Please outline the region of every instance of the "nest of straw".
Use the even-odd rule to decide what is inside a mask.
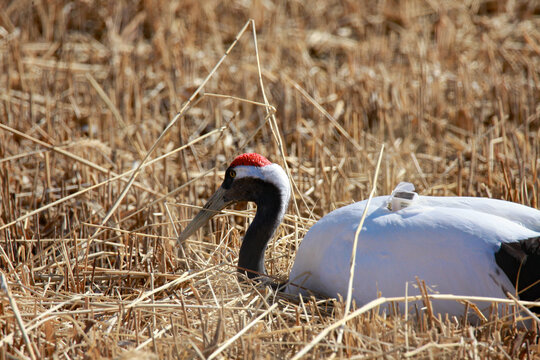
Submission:
[[[540,99],[540,6],[524,0],[451,3],[445,1],[323,2],[162,1],[96,2],[51,0],[45,2],[9,1],[0,6],[0,296],[0,359],[128,358],[330,358],[539,358],[538,323],[523,327],[514,302],[473,325],[467,318],[442,317],[420,308],[402,315],[391,299],[380,298],[365,308],[355,306],[347,313],[342,299],[290,298],[257,284],[238,281],[235,266],[243,232],[255,210],[244,203],[216,219],[178,253],[175,236],[219,184],[225,165],[239,153],[255,151],[289,167],[294,184],[294,199],[275,242],[267,249],[267,267],[273,276],[287,276],[297,246],[313,222],[337,207],[365,198],[373,187],[377,159],[382,143],[386,146],[376,184],[380,194],[390,192],[399,181],[411,181],[422,194],[488,196],[539,207]],[[463,299],[465,315],[472,307]]]

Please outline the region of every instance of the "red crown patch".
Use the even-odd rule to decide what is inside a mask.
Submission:
[[[273,164],[267,159],[262,155],[255,153],[246,153],[236,157],[231,163],[229,167],[235,167],[240,165],[253,166],[262,167]]]

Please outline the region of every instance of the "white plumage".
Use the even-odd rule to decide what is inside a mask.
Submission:
[[[435,197],[421,196],[409,207],[396,211],[388,210],[389,195],[373,198],[359,238],[353,289],[354,298],[360,305],[375,299],[379,293],[387,297],[404,296],[406,281],[409,285],[408,292],[412,296],[421,293],[415,287],[417,277],[425,282],[433,290],[446,294],[506,298],[505,290],[515,293],[514,287],[506,275],[496,264],[494,255],[503,242],[511,242],[540,236],[540,211],[522,205],[494,199],[463,197]],[[300,245],[290,276],[290,281],[327,296],[347,295],[350,259],[355,232],[367,202],[362,201],[336,210],[326,215],[310,229]],[[453,301],[440,301],[435,305],[438,312],[458,315],[463,313],[463,305]],[[294,286],[289,286],[287,292],[305,292]]]
[[[353,288],[353,296],[359,306],[381,295],[387,297],[404,296],[407,282],[409,295],[421,294],[415,287],[417,278],[424,281],[431,290],[444,294],[506,298],[506,292],[517,293],[514,284],[531,288],[523,293],[523,298],[535,300],[540,296],[540,210],[506,201],[483,198],[418,196],[412,184],[400,183],[391,195],[373,198],[358,241]],[[250,278],[256,278],[265,273],[264,252],[286,211],[291,191],[288,179],[282,168],[258,154],[244,154],[237,157],[228,168],[222,185],[177,239],[182,242],[220,210],[236,201],[254,201],[257,205],[257,213],[243,240],[239,256],[238,270]],[[310,229],[301,243],[285,291],[292,293],[305,293],[307,289],[325,296],[347,295],[350,261],[355,233],[367,202],[362,201],[333,211],[325,216]],[[463,305],[453,301],[436,301],[434,311],[454,315],[463,315]]]

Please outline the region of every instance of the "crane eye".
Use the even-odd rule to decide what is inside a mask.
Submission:
[[[229,176],[232,178],[235,178],[236,176],[236,171],[231,169],[229,172]]]

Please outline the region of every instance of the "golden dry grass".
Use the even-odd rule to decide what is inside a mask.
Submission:
[[[267,266],[273,275],[285,276],[293,263],[296,246],[314,221],[336,208],[368,196],[381,144],[386,144],[377,193],[389,193],[400,180],[413,182],[421,194],[487,196],[540,206],[540,3],[522,0],[330,2],[206,1],[17,1],[0,3],[0,270],[5,279],[0,300],[0,359],[53,358],[290,358],[312,343],[307,358],[539,358],[538,325],[523,329],[509,307],[509,316],[497,313],[474,327],[465,319],[431,318],[429,314],[385,315],[372,308],[347,322],[340,342],[339,330],[325,331],[345,316],[343,301],[287,298],[263,286],[237,282],[235,267],[241,237],[255,209],[220,217],[186,245],[184,258],[177,256],[175,228],[181,229],[219,184],[225,165],[241,152],[255,151],[289,167],[295,187],[287,218],[267,253]],[[224,61],[151,153],[154,142],[197,90],[250,18],[254,19],[261,69],[259,74],[251,23]],[[118,207],[114,207],[134,170],[148,154],[150,160],[164,156],[141,170]],[[265,108],[261,80],[271,107]],[[380,303],[382,308],[394,309],[392,303]]]

